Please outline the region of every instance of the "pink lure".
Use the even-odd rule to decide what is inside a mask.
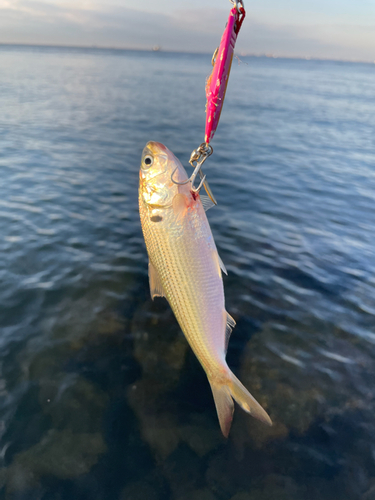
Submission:
[[[238,34],[246,14],[242,5],[239,9],[235,7],[231,9],[226,27],[223,34],[214,64],[213,70],[206,84],[206,96],[207,100],[206,111],[206,117],[205,140],[207,144],[212,140],[218,125],[223,104],[232,63],[234,49]]]

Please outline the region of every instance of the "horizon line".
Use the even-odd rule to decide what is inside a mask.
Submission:
[[[58,44],[36,43],[0,42],[0,47],[29,47],[46,48],[69,49],[99,50],[118,51],[150,52],[161,53],[181,54],[204,55],[209,55],[211,52],[183,51],[179,50],[163,49],[162,47],[158,46],[147,48],[118,47],[114,46],[102,46],[94,44],[90,45],[68,45]],[[242,51],[233,55],[241,57],[251,57],[260,58],[279,59],[310,60],[315,61],[340,62],[366,64],[375,64],[375,61],[368,60],[346,59],[326,57],[328,58],[313,56],[301,56],[280,55],[267,52],[268,53],[247,53]]]

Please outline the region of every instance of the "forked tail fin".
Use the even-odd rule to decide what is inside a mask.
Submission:
[[[272,421],[266,412],[262,407],[248,391],[232,372],[228,369],[228,378],[226,383],[221,382],[216,382],[213,378],[209,380],[213,394],[221,429],[224,436],[228,437],[232,421],[234,409],[233,399],[248,413],[254,417],[267,424],[272,426]]]

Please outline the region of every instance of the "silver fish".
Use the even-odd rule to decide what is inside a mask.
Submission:
[[[150,141],[143,150],[140,172],[139,199],[139,208],[143,233],[149,257],[149,277],[151,296],[166,297],[183,332],[206,373],[212,390],[222,433],[227,437],[229,433],[233,416],[234,407],[233,398],[247,413],[272,426],[271,420],[265,411],[230,370],[225,359],[230,335],[236,321],[226,312],[222,275],[222,270],[226,273],[225,268],[218,254],[202,201],[203,197],[192,191],[190,183],[183,185],[177,185],[171,181],[171,176],[174,171],[174,180],[180,182],[188,179],[186,171],[178,159],[162,144]]]

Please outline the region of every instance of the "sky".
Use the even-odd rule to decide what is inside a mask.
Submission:
[[[219,42],[231,6],[228,0],[141,0],[137,2],[126,0],[0,0],[0,43],[10,43],[150,49],[157,44],[164,50],[191,52],[213,52]],[[375,0],[262,0],[256,1],[244,0],[247,16],[238,39],[236,50],[237,54],[270,54],[281,57],[312,57],[375,62]]]

